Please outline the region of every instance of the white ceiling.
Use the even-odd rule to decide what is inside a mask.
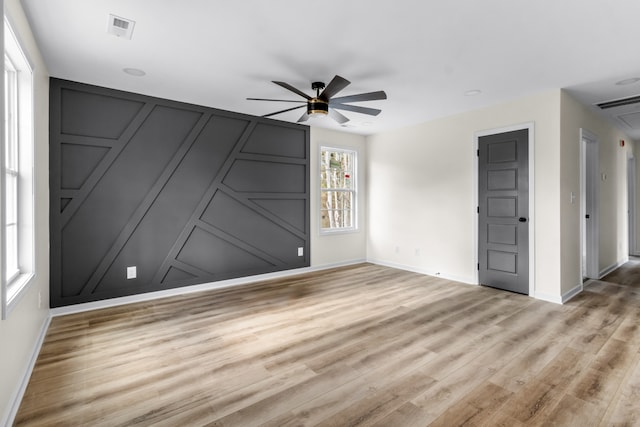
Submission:
[[[319,2],[292,0],[22,0],[51,76],[249,114],[262,115],[293,106],[287,103],[248,101],[246,97],[302,99],[271,82],[276,79],[287,82],[311,95],[311,81],[327,82],[337,73],[352,82],[339,96],[385,89],[389,99],[357,104],[384,110],[376,117],[344,112],[351,120],[345,128],[326,118],[311,122],[315,125],[364,134],[376,133],[552,89],[571,88],[584,103],[640,94],[640,83],[616,87],[615,81],[640,76],[640,56],[638,52],[640,5],[639,0],[393,0],[325,0]],[[106,33],[109,13],[136,21],[131,41]],[[295,122],[303,112],[299,110],[273,117]],[[145,70],[145,77],[132,77],[121,70],[128,67]],[[464,95],[465,91],[479,89],[483,94],[471,97]]]

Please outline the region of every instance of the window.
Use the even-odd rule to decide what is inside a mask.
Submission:
[[[2,178],[2,234],[2,316],[5,318],[23,290],[27,287],[34,273],[33,212],[33,97],[32,69],[22,50],[8,22],[4,21],[4,127],[2,135],[3,147],[1,156],[3,169]]]
[[[320,224],[322,232],[348,231],[357,229],[355,210],[356,206],[356,176],[357,152],[349,150],[321,147],[320,184]]]

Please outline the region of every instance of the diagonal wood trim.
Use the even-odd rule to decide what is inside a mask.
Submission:
[[[309,219],[309,127],[286,123],[52,78],[50,84],[50,165],[51,307],[58,307],[249,276],[310,266]],[[234,197],[232,191],[223,191],[228,184],[243,192],[242,197]],[[137,267],[137,276],[128,278],[129,267]],[[261,200],[250,201],[247,194]]]
[[[62,228],[68,223],[97,184],[106,171],[110,168],[134,135],[139,127],[149,116],[155,107],[153,104],[147,104],[142,108],[126,130],[116,141],[113,141],[109,151],[105,157],[91,174],[78,193],[61,214]],[[67,134],[63,138],[67,140]]]
[[[254,194],[240,193],[235,191],[225,184],[221,183],[219,187],[221,192],[222,191],[227,195],[248,208],[257,212],[261,215],[269,219],[279,226],[292,234],[304,239],[306,235],[306,233],[288,223],[280,221],[278,217],[266,209],[255,203],[249,195]],[[298,196],[290,197],[290,199],[300,199],[299,194]],[[280,200],[285,197],[273,197]],[[276,194],[283,195],[288,193],[278,193]],[[261,198],[264,193],[259,193]]]
[[[235,157],[240,151],[255,128],[257,124],[253,121],[247,127],[242,135],[236,143],[231,153],[225,161],[213,181],[209,186],[202,199],[192,214],[190,219],[185,226],[174,244],[165,258],[161,266],[154,276],[153,282],[159,282],[167,273],[172,263],[177,257],[179,252],[184,246],[189,236],[218,189],[224,177],[228,172],[235,161]]]
[[[214,236],[218,237],[251,254],[275,266],[284,266],[285,262],[255,247],[251,246],[231,235],[203,221],[197,220],[195,226]]]
[[[124,228],[85,286],[82,290],[81,294],[86,295],[94,292],[109,267],[131,236],[133,232],[142,220],[165,185],[175,171],[193,143],[211,117],[208,115],[203,114],[200,118],[195,126],[174,155],[154,185]]]

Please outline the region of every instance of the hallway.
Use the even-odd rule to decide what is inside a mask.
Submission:
[[[628,288],[628,292],[640,295],[640,257],[630,257],[629,261],[617,269],[605,276],[600,281],[606,282]],[[587,287],[590,291],[593,285],[589,283]],[[599,281],[592,281],[594,285]]]

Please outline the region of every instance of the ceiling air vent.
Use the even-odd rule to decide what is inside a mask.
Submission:
[[[107,31],[110,34],[120,37],[125,38],[131,40],[133,31],[135,25],[135,21],[120,17],[110,14],[109,19]]]
[[[605,102],[597,104],[596,105],[602,109],[606,109],[623,106],[635,104],[640,103],[640,96],[632,96],[634,97],[625,98],[612,101]]]

